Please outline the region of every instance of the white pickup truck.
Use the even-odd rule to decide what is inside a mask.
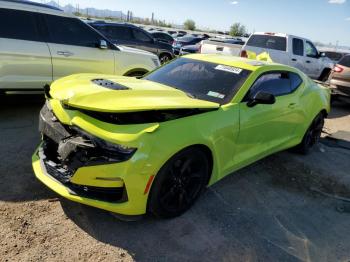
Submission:
[[[240,54],[243,57],[248,57],[248,50],[257,54],[267,52],[273,61],[279,63],[289,65],[298,68],[310,77],[317,80],[326,81],[334,65],[331,60],[317,50],[314,44],[309,40],[301,37],[279,33],[264,33],[255,33],[251,35],[246,43],[241,49],[239,45],[222,44],[218,43],[216,47],[211,46],[209,49],[204,41],[202,44],[201,53],[220,53],[236,55]],[[213,45],[212,42],[207,44]]]

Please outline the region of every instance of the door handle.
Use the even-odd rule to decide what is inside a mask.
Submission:
[[[306,63],[311,63],[311,61],[307,60]]]
[[[296,103],[291,103],[288,105],[289,106],[287,107],[292,109],[296,107]]]
[[[61,55],[67,57],[72,56],[75,54],[69,51],[57,51],[57,55]]]
[[[297,59],[293,58],[294,59],[290,59],[293,61],[297,61]]]

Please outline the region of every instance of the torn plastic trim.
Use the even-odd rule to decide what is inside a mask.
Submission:
[[[133,156],[137,149],[132,147],[128,147],[121,145],[112,143],[91,135],[77,127],[63,126],[54,115],[52,111],[49,109],[47,104],[45,104],[40,113],[39,126],[39,131],[43,134],[44,148],[48,151],[50,158],[53,162],[57,163],[74,173],[79,167],[111,163],[115,163],[127,161]]]

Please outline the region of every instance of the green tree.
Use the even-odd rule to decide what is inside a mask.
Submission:
[[[231,26],[230,31],[230,35],[233,36],[242,36],[247,33],[246,27],[240,23],[235,23]]]
[[[184,28],[188,30],[195,30],[196,26],[195,27],[195,22],[193,20],[189,19],[187,19],[184,23]]]

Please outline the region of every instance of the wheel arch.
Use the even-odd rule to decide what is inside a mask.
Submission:
[[[123,76],[132,76],[132,75],[137,73],[141,73],[145,74],[149,72],[147,69],[143,68],[133,68],[135,69],[131,69],[123,74]]]
[[[163,50],[161,51],[160,52],[158,56],[159,58],[163,55],[167,55],[172,59],[174,57],[169,51]]]

